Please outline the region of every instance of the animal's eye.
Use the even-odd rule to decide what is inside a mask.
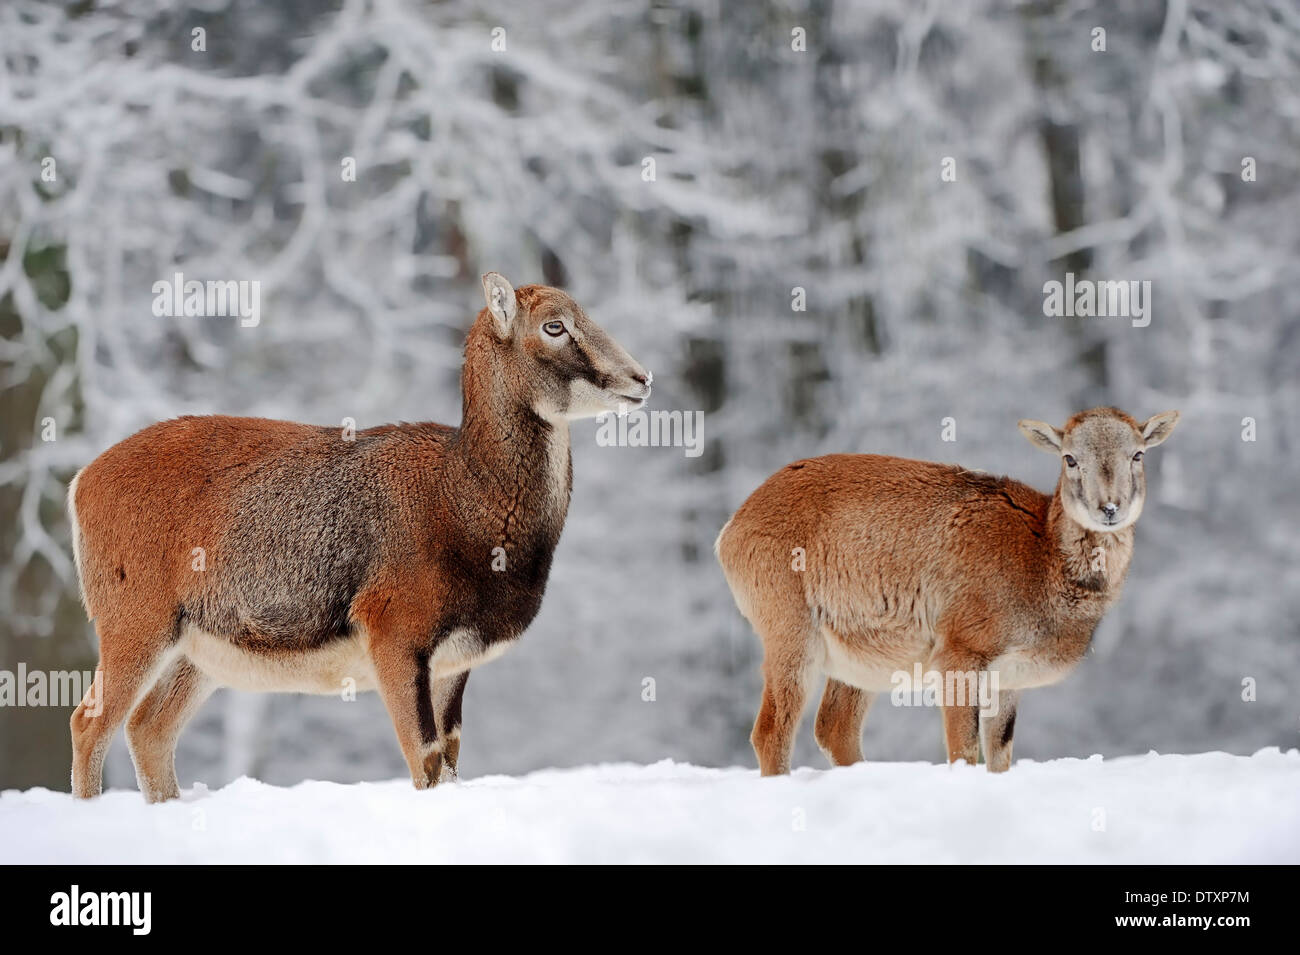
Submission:
[[[1071,455],[1067,454],[1063,456],[1066,464],[1069,468],[1073,468],[1077,467],[1077,460]]]
[[[559,321],[550,321],[543,324],[542,329],[549,335],[553,337],[559,337],[565,333],[565,326],[563,322]]]
[[[1144,451],[1137,451],[1133,457],[1133,461],[1137,462],[1142,460],[1144,455]]]

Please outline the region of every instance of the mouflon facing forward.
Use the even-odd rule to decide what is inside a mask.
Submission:
[[[1018,482],[952,466],[876,455],[840,454],[796,462],[775,473],[749,497],[722,530],[715,548],[736,603],[764,644],[762,700],[751,738],[764,776],[789,772],[793,736],[805,702],[821,675],[828,677],[815,722],[816,742],[834,765],[862,760],[861,733],[872,696],[899,687],[899,675],[925,672],[941,690],[948,760],[976,763],[982,739],[986,765],[996,773],[1010,767],[1018,690],[1057,683],[1080,661],[1103,614],[1120,596],[1145,495],[1144,453],[1170,436],[1179,413],[1161,413],[1141,423],[1113,407],[1076,413],[1061,430],[1040,421],[1020,421],[1020,430],[1038,447],[1060,457],[1062,471],[1054,494],[1048,496]],[[980,701],[978,687],[992,687],[992,700]]]

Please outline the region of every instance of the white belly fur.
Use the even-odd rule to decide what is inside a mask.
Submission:
[[[824,656],[820,663],[826,674],[848,685],[872,692],[889,692],[895,685],[895,675],[901,671],[911,674],[914,663],[927,661],[932,649],[931,641],[920,636],[910,639],[883,639],[874,645],[863,642],[847,643],[823,625],[820,632],[823,638]]]
[[[293,692],[336,696],[349,687],[361,692],[377,689],[376,675],[368,653],[368,638],[365,633],[332,641],[321,648],[307,651],[256,653],[241,648],[232,642],[191,626],[182,635],[178,648],[197,667],[221,685],[240,690],[259,692]],[[499,657],[514,641],[501,642],[484,651],[477,634],[468,629],[459,629],[450,633],[430,659],[430,672],[435,679],[455,674]]]
[[[291,692],[336,695],[353,686],[358,692],[376,689],[374,669],[370,661],[364,636],[334,640],[319,649],[307,651],[256,653],[241,648],[230,641],[190,626],[184,631],[178,647],[199,669],[222,685],[239,690],[266,692]]]
[[[1019,651],[1011,651],[1000,656],[990,664],[989,670],[998,672],[999,690],[1026,689],[1050,685],[1058,682],[1074,669],[1076,663],[1041,662]]]

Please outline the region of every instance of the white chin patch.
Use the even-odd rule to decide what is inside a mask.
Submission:
[[[611,412],[623,413],[627,410],[632,410],[630,406],[625,409],[620,409],[617,402],[613,401],[607,392],[592,385],[584,380],[578,380],[570,383],[570,398],[569,405],[563,416],[571,421],[591,418]]]
[[[1066,508],[1069,515],[1074,521],[1090,531],[1105,533],[1114,533],[1130,527],[1135,524],[1142,510],[1141,502],[1134,502],[1127,514],[1123,519],[1113,524],[1107,524],[1090,512],[1079,514],[1075,508]]]
[[[596,417],[608,413],[611,409],[601,404],[600,405],[580,406],[572,406],[564,413],[563,417],[570,421],[582,420]]]
[[[1113,524],[1109,524],[1099,521],[1093,521],[1088,525],[1090,530],[1103,533],[1113,533],[1125,529],[1133,522],[1126,520]]]
[[[575,421],[599,417],[608,414],[626,415],[645,406],[647,400],[622,397],[594,386],[585,381],[575,381],[570,384],[570,392],[567,407],[561,410],[549,405],[536,405],[536,410],[542,417],[552,421]]]

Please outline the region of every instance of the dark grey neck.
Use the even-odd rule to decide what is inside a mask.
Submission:
[[[502,353],[504,347],[477,328],[467,345],[462,381],[464,396],[462,425],[449,450],[459,466],[464,488],[476,488],[471,506],[491,528],[507,551],[517,547],[554,547],[564,523],[571,491],[571,461],[569,427],[566,421],[550,421],[538,414],[520,388],[519,378],[507,373],[508,355]]]

